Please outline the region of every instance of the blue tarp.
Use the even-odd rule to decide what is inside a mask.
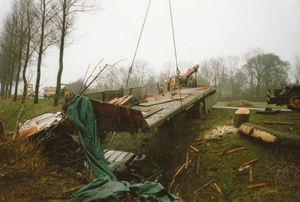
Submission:
[[[69,105],[66,114],[70,121],[75,125],[77,133],[80,137],[81,142],[85,150],[86,157],[89,164],[95,177],[93,181],[76,192],[70,202],[86,202],[99,199],[109,201],[116,201],[124,197],[129,193],[142,199],[150,199],[156,201],[166,202],[173,201],[180,201],[177,197],[169,193],[165,189],[160,183],[150,182],[131,184],[127,182],[118,180],[109,168],[100,145],[100,140],[97,131],[97,120],[91,102],[86,98],[82,96],[76,96]]]

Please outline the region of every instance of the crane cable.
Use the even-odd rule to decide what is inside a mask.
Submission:
[[[172,32],[173,40],[174,52],[175,56],[176,68],[176,72],[177,76],[175,76],[175,83],[177,83],[179,91],[180,98],[181,104],[182,107],[181,91],[180,85],[179,83],[179,79],[180,71],[178,67],[178,61],[177,57],[176,44],[175,40],[174,27],[173,22],[172,11],[171,0],[169,0],[169,4],[170,16],[171,22]]]
[[[169,0],[169,4],[170,16],[172,31],[173,40],[174,52],[175,56],[176,68],[176,73],[179,74],[180,74],[180,72],[178,66],[178,61],[177,57],[176,44],[175,39],[174,28],[172,15],[171,0]]]
[[[125,89],[127,88],[129,79],[131,75],[133,66],[137,52],[141,38],[142,34],[145,24],[147,17],[151,2],[151,0],[149,0],[148,6],[147,9],[143,23],[141,31],[139,37],[137,45],[135,51],[131,66],[128,72],[128,75],[126,83]]]

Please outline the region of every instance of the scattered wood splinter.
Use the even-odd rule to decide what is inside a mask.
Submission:
[[[182,170],[185,166],[186,163],[184,163],[178,170],[174,175],[173,178],[174,180],[176,177]]]
[[[189,168],[188,167],[189,159],[189,154],[190,153],[186,152],[186,156],[185,169]]]
[[[212,182],[212,180],[211,180],[208,182],[200,188],[193,193],[195,194],[200,191]]]
[[[216,184],[218,183],[213,183],[214,186],[221,195],[223,195],[222,191],[218,185]]]
[[[207,142],[206,140],[201,140],[203,141],[196,142],[192,144],[194,146],[203,144]]]
[[[199,150],[193,146],[191,144],[190,148],[197,153],[199,152]]]
[[[220,152],[221,155],[234,153],[234,152],[242,150],[245,150],[247,148],[245,147],[241,147],[239,148],[231,149],[224,151],[221,153]]]
[[[268,185],[268,183],[264,182],[262,183],[253,184],[247,185],[247,187],[245,188],[249,189],[253,188],[260,187]]]
[[[241,165],[240,168],[242,168],[248,165],[250,165],[259,160],[259,158],[254,158],[256,159],[253,159]]]

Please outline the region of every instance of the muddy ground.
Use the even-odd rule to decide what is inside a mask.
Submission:
[[[192,119],[183,116],[178,119],[175,133],[172,126],[167,124],[149,134],[140,134],[118,133],[113,138],[113,133],[107,134],[105,138],[100,141],[103,149],[107,148],[145,154],[153,159],[164,172],[160,182],[164,187],[183,201],[297,201],[300,197],[300,165],[299,161],[300,153],[298,149],[277,145],[267,145],[256,140],[240,137],[235,128],[231,126],[235,110],[214,109],[206,118],[206,120]],[[88,173],[83,173],[85,157],[80,147],[64,131],[72,132],[72,126],[67,125],[52,131],[60,137],[46,140],[37,146],[36,143],[4,140],[0,143],[1,158],[0,163],[0,201],[68,201],[77,190],[90,182],[94,178]],[[254,180],[249,182],[249,170],[238,172],[239,165],[255,158],[261,159],[253,166]],[[289,130],[294,134],[299,135],[299,116],[281,115],[287,117],[288,121],[294,121],[294,126],[288,126],[284,131]],[[246,147],[246,150],[226,155],[220,154],[228,149]],[[136,197],[129,196],[121,201],[140,201]],[[247,189],[248,184],[261,184],[259,188]],[[186,161],[188,166],[175,175]],[[274,117],[262,118],[278,120],[280,115]],[[191,149],[191,144],[197,150]]]

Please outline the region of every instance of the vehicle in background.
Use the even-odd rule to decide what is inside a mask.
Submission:
[[[33,84],[27,84],[27,96],[30,97],[34,97],[35,93],[34,89],[33,88]]]
[[[271,92],[270,88],[267,92],[267,102],[268,104],[272,104],[281,105],[279,106],[287,105],[287,108],[292,110],[295,111],[300,111],[300,85],[286,85],[281,89],[276,89],[274,90],[274,94],[275,95],[271,96]]]
[[[59,97],[60,98],[69,98],[73,96],[73,92],[70,88],[70,85],[68,84],[61,84],[60,92]],[[56,86],[48,86],[44,88],[44,90],[43,95],[45,99],[47,99],[54,98],[56,95]]]
[[[43,95],[45,99],[47,99],[54,98],[56,93],[56,87],[54,86],[48,86],[44,88],[44,90]]]
[[[31,136],[40,132],[45,131],[56,125],[60,122],[62,118],[62,113],[60,112],[58,112],[54,114],[52,113],[46,113],[28,120],[27,120],[23,123],[21,125],[19,129],[19,137],[25,139]]]

